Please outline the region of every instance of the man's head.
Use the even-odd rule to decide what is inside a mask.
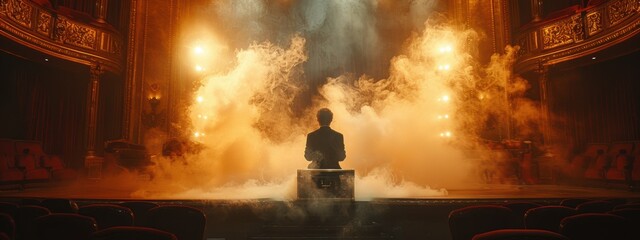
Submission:
[[[332,121],[333,117],[333,113],[327,108],[321,108],[317,113],[317,119],[320,125],[323,126],[329,126]]]

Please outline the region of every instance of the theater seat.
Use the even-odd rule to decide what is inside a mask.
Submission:
[[[524,219],[525,227],[528,229],[538,229],[551,231],[556,232],[560,232],[559,228],[561,220],[569,216],[576,215],[577,211],[573,208],[568,207],[564,206],[540,206],[542,207],[533,208],[529,210],[525,213]]]
[[[52,214],[43,216],[35,219],[35,226],[34,231],[39,240],[85,240],[89,238],[92,233],[96,232],[97,228],[95,220],[93,218],[77,214],[59,213],[54,213]]]
[[[0,202],[0,213],[4,213],[9,215],[14,218],[17,214],[18,208],[19,207],[17,204],[8,202]]]
[[[0,233],[5,233],[9,238],[10,239],[14,239],[15,235],[16,225],[13,218],[9,215],[4,213],[0,213]]]
[[[24,176],[23,172],[15,166],[15,160],[11,157],[3,153],[0,153],[0,183],[12,183],[19,182],[23,180]]]
[[[613,210],[613,208],[618,204],[608,201],[603,201],[598,200],[594,201],[591,201],[583,203],[577,206],[576,209],[579,213],[604,213]]]
[[[579,205],[586,202],[593,201],[589,199],[579,198],[566,198],[568,199],[564,199],[560,202],[560,206],[571,207],[569,208],[574,208],[574,209]]]
[[[635,239],[629,234],[631,233],[630,228],[629,221],[622,217],[610,214],[600,213],[585,213],[567,217],[562,220],[560,226],[560,233],[568,237],[573,240],[609,239],[624,240],[628,240]]]
[[[472,239],[475,240],[569,240],[569,238],[558,233],[553,232],[544,230],[526,229],[501,229],[475,235]]]
[[[15,219],[17,230],[18,239],[31,240],[36,239],[36,236],[33,230],[35,226],[34,225],[35,220],[39,217],[51,214],[49,210],[45,208],[40,206],[30,205],[26,205],[18,207],[17,215]]]
[[[60,158],[55,156],[50,157],[45,157],[43,160],[43,167],[49,169],[51,175],[51,179],[57,181],[62,181],[75,180],[78,174],[75,170],[71,169],[65,167],[64,164]]]
[[[85,206],[78,208],[78,213],[85,216],[91,217],[95,219],[99,230],[104,229],[116,226],[132,226],[134,221],[134,215],[130,209],[122,206],[111,204],[93,204]]]
[[[513,220],[514,223],[516,228],[525,228],[524,221],[524,216],[525,214],[528,210],[534,208],[539,207],[542,205],[536,203],[528,202],[515,202],[511,203],[508,203],[501,205],[508,208],[512,211],[514,219]]]
[[[476,205],[458,209],[451,211],[448,218],[451,235],[453,240],[466,240],[470,239],[477,234],[500,229],[506,229],[513,228],[514,224],[512,221],[513,217],[512,211],[508,208],[502,206],[488,205]]]
[[[169,205],[167,206],[160,206],[149,210],[148,214],[151,227],[172,233],[181,240],[202,240],[204,235],[204,231],[206,223],[206,216],[202,210],[191,207],[179,205]]]
[[[174,234],[164,231],[152,228],[143,227],[123,226],[113,227],[102,230],[96,232],[91,235],[90,240],[179,240]]]
[[[42,200],[41,205],[41,206],[45,207],[51,211],[53,213],[77,213],[78,209],[78,206],[76,202],[72,200],[68,199],[58,198],[50,198]]]
[[[127,202],[123,202],[118,205],[123,206],[129,208],[133,213],[135,217],[134,221],[134,225],[137,226],[143,226],[147,227],[149,226],[148,217],[148,212],[150,209],[160,206],[157,204],[152,202],[140,201],[131,201]]]

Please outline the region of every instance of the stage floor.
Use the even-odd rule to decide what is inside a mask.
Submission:
[[[367,201],[375,199],[404,199],[427,200],[450,200],[454,199],[465,200],[533,199],[549,199],[582,198],[596,199],[603,198],[613,198],[640,199],[640,192],[619,188],[602,188],[561,185],[522,185],[500,184],[474,184],[464,188],[453,188],[447,189],[447,195],[431,196],[409,195],[391,198],[382,198],[370,197],[364,198],[356,196],[356,201]],[[252,198],[232,198],[222,197],[218,198],[213,195],[194,196],[186,197],[179,195],[164,194],[155,190],[157,194],[147,192],[146,196],[140,196],[139,189],[132,188],[128,189],[101,182],[84,181],[70,184],[46,185],[38,185],[28,186],[24,189],[12,188],[6,188],[0,191],[0,198],[58,198],[81,199],[128,200],[134,199],[161,200],[248,200]],[[286,200],[286,197],[276,197],[272,199]],[[259,197],[253,199],[266,199]]]

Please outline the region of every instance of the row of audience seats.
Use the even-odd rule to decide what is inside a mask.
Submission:
[[[34,141],[21,141],[6,139],[0,139],[0,184],[15,183],[54,181],[74,180],[77,176],[76,171],[65,167],[64,163],[59,157],[46,154],[43,150],[40,142]]]
[[[573,179],[583,179],[614,182],[622,182],[631,185],[635,182],[640,181],[640,142],[615,142],[610,144],[592,143],[587,145],[583,151],[570,159],[569,163],[563,170],[564,176]]]
[[[206,218],[202,210],[192,207],[180,205],[159,205],[152,202],[136,201],[124,202],[116,204],[96,203],[78,207],[76,203],[67,199],[47,199],[40,201],[36,199],[23,199],[20,203],[0,202],[0,240],[6,239],[33,240],[57,240],[61,239],[72,240],[187,240],[203,240]]]
[[[565,199],[558,205],[543,205],[532,202],[515,202],[498,205],[475,205],[453,210],[449,215],[449,226],[453,240],[513,240],[517,239],[540,240],[554,240],[611,239],[623,240],[640,239],[640,202],[628,203],[622,199],[593,200],[585,199]]]

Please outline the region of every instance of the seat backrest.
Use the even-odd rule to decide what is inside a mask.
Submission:
[[[577,214],[577,211],[573,208],[568,207],[564,206],[540,206],[542,207],[533,208],[529,210],[525,214],[524,219],[525,227],[528,229],[539,229],[551,231],[555,232],[559,232],[560,221],[566,217],[571,216]]]
[[[179,240],[174,234],[164,231],[152,228],[133,226],[118,226],[101,230],[96,232],[92,234],[90,240]]]
[[[573,240],[590,239],[614,239],[621,240],[630,239],[630,226],[628,221],[622,217],[610,214],[600,213],[585,213],[567,217],[562,220],[560,226],[560,233],[568,237]]]
[[[125,202],[118,204],[121,206],[129,208],[133,213],[135,217],[134,221],[134,225],[137,226],[149,226],[148,217],[148,212],[150,209],[160,206],[157,204],[152,202],[142,201],[128,201],[130,202]]]
[[[475,240],[569,240],[569,238],[558,233],[553,232],[544,230],[530,229],[501,229],[475,235],[472,239]]]
[[[37,238],[33,230],[34,228],[35,220],[39,217],[51,214],[51,212],[46,208],[40,206],[30,205],[23,205],[18,208],[17,215],[15,219],[16,224],[17,228],[17,234],[19,239],[32,240]]]
[[[4,213],[9,215],[14,218],[16,217],[18,209],[19,206],[17,204],[8,202],[0,202],[0,213]]]
[[[560,202],[560,206],[570,207],[571,208],[575,208],[579,205],[593,200],[584,198],[566,198],[561,200]]]
[[[39,240],[59,240],[63,239],[68,240],[85,240],[89,238],[91,234],[97,231],[96,221],[93,218],[77,214],[61,213],[53,213],[48,215],[42,216],[35,219],[35,228],[33,229]]]
[[[28,149],[31,155],[32,153],[36,159],[40,159],[43,156],[45,156],[41,143],[37,141],[16,141],[15,144],[16,150],[18,154],[24,153],[22,152],[26,149]]]
[[[166,206],[159,206],[149,210],[148,214],[151,227],[172,233],[177,236],[181,240],[202,240],[204,235],[204,231],[206,223],[206,217],[203,211],[199,209],[187,206],[177,205],[168,205]]]
[[[48,198],[50,199],[45,199],[41,201],[41,206],[45,207],[51,211],[53,213],[77,213],[78,209],[78,205],[74,201],[69,199],[53,198]]]
[[[629,203],[618,205],[615,208],[614,206],[614,210],[629,209],[640,209],[640,202],[636,202],[634,203]]]
[[[629,221],[636,226],[640,226],[640,209],[631,208],[627,208],[625,209],[619,209],[608,212],[610,214],[611,214],[623,217]]]
[[[462,208],[451,211],[448,218],[451,235],[453,240],[466,240],[471,239],[474,235],[494,230],[513,228],[514,225],[512,221],[513,217],[512,211],[508,208],[502,206],[490,205],[476,205]]]
[[[133,212],[128,208],[121,206],[113,204],[93,204],[85,206],[78,208],[78,213],[82,215],[94,218],[96,222],[99,229],[104,229],[116,226],[133,226],[134,218]]]
[[[528,202],[511,202],[513,203],[508,203],[501,205],[508,208],[512,211],[514,217],[513,222],[516,224],[515,227],[520,228],[524,228],[524,216],[526,212],[530,209],[542,206],[542,205],[536,203]]]
[[[2,213],[0,213],[0,233],[5,233],[10,239],[14,239],[15,237],[16,224],[15,223],[13,217],[8,214]]]
[[[618,204],[609,201],[593,200],[595,201],[591,201],[583,203],[577,206],[576,209],[579,213],[604,213],[613,210],[613,208]]]
[[[598,153],[606,153],[609,147],[608,144],[596,143],[590,143],[592,144],[587,144],[587,145],[584,151],[581,155],[583,155],[591,158],[594,159],[600,154]]]

